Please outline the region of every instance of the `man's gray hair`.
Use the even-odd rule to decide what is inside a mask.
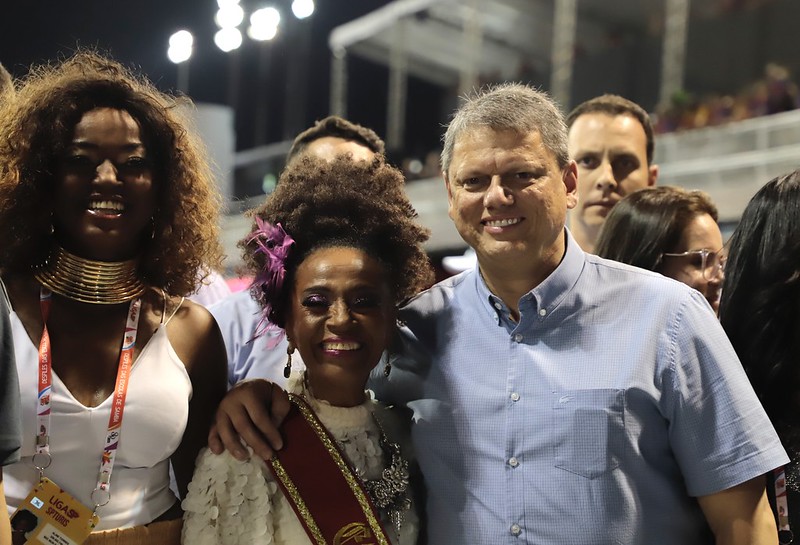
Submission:
[[[443,170],[447,173],[452,159],[455,142],[464,132],[476,127],[486,127],[495,130],[512,130],[522,134],[538,131],[543,144],[555,157],[560,168],[566,167],[569,162],[567,130],[563,115],[555,102],[545,93],[523,84],[515,83],[504,83],[487,87],[478,91],[474,95],[465,97],[465,102],[454,114],[443,138],[443,148],[441,160]]]

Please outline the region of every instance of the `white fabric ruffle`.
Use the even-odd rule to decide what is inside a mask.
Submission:
[[[298,519],[263,460],[252,456],[248,461],[240,462],[226,452],[218,457],[205,448],[198,457],[194,475],[182,504],[185,511],[182,542],[187,545],[304,545],[311,543]],[[375,400],[369,399],[359,406],[350,408],[336,407],[314,398],[303,388],[302,374],[291,376],[287,389],[291,392],[302,393],[321,421],[337,441],[342,451],[358,475],[366,480],[379,478],[383,470],[391,462],[380,447],[380,431],[375,421],[379,420],[390,442],[409,443],[391,435],[403,427],[394,421],[395,417]],[[383,525],[393,545],[414,545],[418,531],[418,519],[413,505],[407,512],[399,536],[385,514],[381,513]],[[407,460],[412,455],[404,450],[403,455]]]

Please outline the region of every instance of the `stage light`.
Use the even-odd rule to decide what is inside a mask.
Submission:
[[[254,40],[261,41],[265,41],[272,40],[276,35],[278,30],[278,26],[280,22],[280,13],[273,7],[268,7],[257,10],[250,15],[250,25],[247,31],[249,37]]]
[[[304,19],[312,15],[315,8],[313,0],[294,0],[292,3],[291,8],[295,16],[299,19]]]
[[[268,41],[273,39],[277,34],[278,28],[277,26],[265,27],[260,27],[250,25],[247,30],[247,35],[252,39],[258,41]]]
[[[242,33],[236,28],[223,28],[216,32],[214,38],[215,44],[224,52],[230,52],[240,47],[242,43]]]
[[[188,60],[192,56],[193,41],[193,37],[191,33],[185,30],[181,30],[173,33],[169,40],[169,47],[167,53],[169,60],[176,64],[179,64]]]
[[[233,28],[239,26],[244,19],[244,10],[237,4],[230,4],[219,8],[214,19],[218,27],[222,29]]]
[[[250,17],[250,22],[252,26],[278,26],[280,22],[281,18],[280,12],[275,7],[265,7],[252,13]]]

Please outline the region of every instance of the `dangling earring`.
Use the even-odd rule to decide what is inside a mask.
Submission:
[[[287,361],[283,373],[284,377],[288,379],[291,373],[292,365],[292,354],[294,351],[294,347],[290,342],[287,348]]]
[[[391,365],[391,354],[387,349],[386,356],[386,362],[383,371],[383,373],[385,377],[389,377],[391,370],[392,366]]]
[[[152,227],[151,232],[151,240],[154,240],[156,235],[156,228],[155,217],[151,217],[151,223]]]
[[[394,345],[392,344],[397,341],[398,330],[405,326],[405,322],[404,322],[397,318],[396,323],[397,330],[394,333],[392,338],[387,342],[388,346],[385,351],[386,357],[386,361],[383,372],[385,377],[389,377],[392,367],[391,363],[391,359],[392,355],[390,347]]]

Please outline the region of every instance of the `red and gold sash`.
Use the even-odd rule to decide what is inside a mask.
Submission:
[[[300,396],[289,394],[292,405],[289,413],[281,426],[285,447],[271,460],[269,467],[302,524],[311,541],[317,545],[391,545],[380,523],[377,511],[370,500],[360,479],[354,472],[333,438],[308,405]]]

